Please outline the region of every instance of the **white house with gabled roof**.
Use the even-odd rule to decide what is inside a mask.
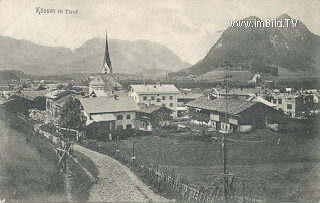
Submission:
[[[180,92],[173,84],[163,84],[147,85],[143,84],[141,85],[130,85],[128,91],[128,96],[132,98],[136,103],[142,103],[152,105],[152,104],[156,105],[160,105],[168,108],[172,110],[173,110],[172,118],[177,118],[177,95],[181,93]]]

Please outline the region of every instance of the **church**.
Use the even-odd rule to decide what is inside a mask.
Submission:
[[[112,94],[112,92],[121,90],[123,87],[120,83],[112,74],[112,66],[109,53],[108,43],[107,38],[107,33],[106,36],[106,42],[104,59],[103,64],[101,71],[101,72],[94,76],[94,78],[89,84],[89,96],[91,97],[108,96]]]

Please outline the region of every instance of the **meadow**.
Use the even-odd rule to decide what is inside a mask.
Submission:
[[[234,173],[236,178],[265,189],[266,196],[270,199],[281,201],[316,201],[320,199],[320,154],[319,150],[320,142],[320,138],[317,131],[307,130],[303,128],[299,128],[300,130],[281,133],[274,132],[264,129],[258,129],[253,132],[246,134],[236,134],[228,136],[227,168],[229,172]],[[134,155],[139,163],[147,163],[156,167],[159,147],[160,149],[160,155],[159,157],[160,169],[169,169],[185,179],[191,185],[196,188],[203,186],[211,188],[221,180],[222,166],[222,150],[221,143],[209,137],[221,137],[221,134],[214,132],[184,132],[178,133],[167,131],[153,133],[149,136],[130,137],[129,139],[107,142],[98,142],[99,151],[107,153],[114,153],[117,148],[120,152],[120,156],[130,157]]]

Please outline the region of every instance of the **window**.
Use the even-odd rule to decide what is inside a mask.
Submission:
[[[278,104],[282,104],[282,99],[279,99],[278,102]]]
[[[292,104],[287,104],[287,109],[292,109]]]
[[[117,130],[122,130],[123,129],[123,125],[117,125]]]
[[[126,129],[132,129],[132,124],[127,124],[126,127]]]
[[[143,99],[145,102],[147,100],[147,96],[144,96]]]
[[[166,107],[166,104],[164,103],[161,105],[164,107]]]
[[[161,101],[160,98],[157,98],[157,102],[160,102]]]
[[[158,93],[157,96],[160,96]]]
[[[166,100],[166,96],[162,96],[162,100]]]
[[[129,113],[127,116],[127,119],[130,119],[131,117]]]
[[[155,100],[155,96],[151,96],[151,100]]]
[[[170,107],[173,107],[173,103],[170,103]]]
[[[276,104],[277,103],[277,99],[273,99],[273,104]]]
[[[118,115],[117,118],[117,120],[123,120],[123,115]]]
[[[169,99],[172,100],[173,100],[173,96],[169,96]]]

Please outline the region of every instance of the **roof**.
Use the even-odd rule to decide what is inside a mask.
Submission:
[[[277,107],[277,105],[270,102],[266,100],[260,96],[254,96],[256,97],[251,97],[246,101],[255,101],[260,102],[268,106],[273,107]]]
[[[170,84],[162,84],[160,85],[130,85],[130,89],[133,89],[134,92],[139,93],[144,93],[148,94],[157,93],[171,93],[178,94],[181,92],[174,86],[176,85]]]
[[[115,112],[132,111],[136,111],[140,109],[138,105],[130,98],[127,96],[120,96],[115,99],[113,98],[115,97],[107,97],[103,96],[105,97],[84,98],[80,98],[81,105],[83,106],[84,110],[88,113],[108,113]]]
[[[95,122],[106,121],[115,121],[116,119],[116,117],[111,113],[108,113],[104,114],[92,115],[92,117]]]
[[[93,90],[93,91],[97,97],[106,96],[108,96],[108,94],[103,90]]]
[[[72,92],[64,90],[55,90],[51,92],[44,95],[46,97],[52,99],[57,99],[61,97],[63,97],[70,94],[74,94]]]
[[[176,98],[181,99],[196,99],[204,95],[201,93],[182,93],[176,96],[178,97]]]
[[[262,89],[250,88],[232,88],[234,89],[230,89],[228,93],[230,95],[253,95],[260,92],[261,90]],[[212,88],[213,92],[217,94],[220,94],[224,95],[225,93],[225,89],[223,88]]]
[[[105,85],[109,88],[112,89],[119,88],[117,89],[122,89],[123,87],[118,80],[114,78],[115,77],[110,74],[106,74],[100,73],[96,75],[95,75],[93,80],[88,84],[93,85]]]
[[[226,102],[225,98],[218,98],[211,100],[210,101],[207,97],[203,96],[186,104],[186,105],[191,107],[198,108],[215,111],[224,113],[226,110]],[[229,114],[236,115],[256,104],[257,104],[257,102],[243,101],[243,100],[228,98],[228,112]]]

